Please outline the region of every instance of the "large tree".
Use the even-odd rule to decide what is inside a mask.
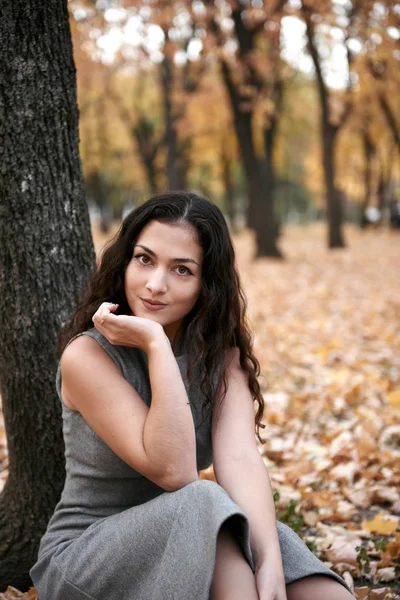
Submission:
[[[35,560],[39,541],[61,492],[64,478],[64,464],[60,404],[55,392],[56,352],[57,333],[72,311],[83,281],[94,266],[94,253],[87,212],[78,146],[78,114],[76,102],[76,82],[66,0],[54,0],[50,3],[33,0],[5,0],[2,4],[0,35],[2,42],[2,60],[0,84],[0,146],[1,158],[0,181],[0,366],[1,390],[9,456],[9,475],[0,500],[0,591],[10,584],[24,590],[30,585],[28,572]]]

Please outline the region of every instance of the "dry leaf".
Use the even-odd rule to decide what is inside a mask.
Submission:
[[[390,600],[395,597],[392,593],[391,588],[387,587],[383,587],[385,588],[377,588],[373,590],[371,590],[370,595],[370,600]]]
[[[396,579],[395,567],[388,567],[384,568],[378,569],[376,575],[375,580],[381,582],[387,582],[392,581]]]
[[[357,541],[351,540],[346,537],[337,536],[332,543],[329,549],[326,550],[325,553],[329,561],[331,561],[333,564],[338,563],[346,563],[350,565],[357,566],[357,552],[356,548],[358,545]]]
[[[389,404],[394,407],[400,408],[400,390],[396,390],[391,392],[387,394],[387,396]]]
[[[361,587],[355,588],[354,592],[357,600],[368,600],[368,596],[371,588],[364,586]]]
[[[362,527],[363,529],[372,533],[376,533],[382,535],[389,535],[393,533],[397,528],[399,524],[400,520],[399,518],[391,515],[385,515],[380,513],[375,516],[373,520],[369,521],[362,521]]]
[[[375,504],[376,503],[381,503],[387,502],[394,503],[400,499],[400,495],[398,490],[395,488],[381,485],[379,486],[373,486],[370,490],[370,502]]]

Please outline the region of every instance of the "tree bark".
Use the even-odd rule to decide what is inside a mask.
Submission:
[[[328,228],[328,245],[329,249],[345,247],[345,244],[342,231],[343,217],[342,199],[340,191],[337,188],[335,182],[335,153],[337,134],[337,128],[324,121],[322,122],[323,139],[323,164],[327,206]]]
[[[157,174],[156,157],[161,143],[156,137],[153,124],[150,120],[143,116],[139,117],[137,125],[133,127],[131,131],[136,140],[139,151],[145,170],[149,187],[152,194],[158,193]]]
[[[273,196],[269,194],[268,181],[265,170],[255,152],[252,129],[252,111],[241,110],[240,100],[230,75],[229,67],[226,62],[222,60],[222,72],[229,95],[233,112],[235,130],[238,140],[240,153],[246,177],[249,198],[248,213],[248,225],[255,230],[257,245],[257,256],[266,256],[278,258],[283,257],[276,243],[276,231],[273,201]]]
[[[282,254],[277,245],[277,226],[275,222],[273,174],[273,168],[270,155],[266,155],[265,161],[257,157],[254,146],[252,129],[253,113],[253,108],[243,109],[242,104],[251,104],[247,98],[243,98],[232,80],[228,64],[223,60],[222,67],[223,75],[230,99],[234,117],[234,123],[247,182],[249,201],[247,215],[248,225],[256,232],[257,256],[267,256],[277,258],[282,258]],[[255,46],[255,37],[257,30],[246,27],[243,18],[243,5],[236,4],[232,12],[232,18],[234,23],[236,36],[239,46],[239,58],[246,76],[246,84],[259,92],[265,84],[252,65],[251,56]]]
[[[364,153],[364,158],[365,162],[364,167],[364,201],[361,209],[362,211],[360,223],[362,228],[365,228],[368,224],[366,216],[366,211],[370,204],[372,188],[371,186],[372,168],[372,159],[375,153],[375,146],[373,143],[368,131],[368,124],[366,124],[362,131],[362,138]]]
[[[279,237],[280,224],[275,214],[276,181],[276,177],[274,161],[274,153],[276,138],[278,123],[282,108],[283,94],[283,81],[278,77],[273,84],[273,97],[275,108],[274,114],[270,116],[269,124],[264,129],[264,143],[265,159],[262,164],[264,168],[264,188],[267,199],[266,204],[270,209],[272,216],[272,221],[274,229],[273,236],[276,241]]]
[[[172,80],[173,76],[172,69],[172,61],[167,54],[161,64],[161,83],[163,92],[163,96],[165,119],[165,140],[167,151],[167,156],[166,167],[168,186],[169,190],[175,190],[184,189],[186,186],[181,165],[181,160],[178,144],[178,135],[176,127],[176,115],[174,115],[174,109],[172,101]]]
[[[60,495],[64,479],[64,463],[60,403],[55,392],[56,354],[56,336],[74,308],[83,281],[95,264],[78,147],[78,112],[76,102],[76,81],[66,0],[54,0],[51,5],[33,0],[10,0],[3,3],[0,36],[2,43],[2,62],[0,84],[0,199],[0,238],[2,242],[0,257],[0,356],[1,390],[9,456],[9,475],[0,500],[0,591],[11,585],[23,590],[31,584],[28,572],[35,561],[39,542]]]
[[[303,5],[302,9],[305,16],[307,37],[310,54],[314,64],[321,107],[321,124],[322,146],[324,176],[327,206],[328,228],[328,248],[339,248],[346,247],[342,230],[343,220],[343,211],[340,192],[336,187],[335,180],[336,170],[335,145],[337,134],[347,118],[350,111],[350,104],[347,105],[346,110],[342,118],[340,125],[333,125],[330,120],[329,107],[329,93],[323,77],[320,58],[314,37],[314,30],[307,8],[306,10]]]
[[[232,177],[232,161],[225,149],[225,141],[223,141],[220,154],[221,165],[223,186],[224,186],[224,193],[225,209],[226,209],[232,231],[237,232],[237,213],[234,192],[234,187]]]

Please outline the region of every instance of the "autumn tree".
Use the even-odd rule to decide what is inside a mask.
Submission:
[[[320,122],[322,153],[322,159],[324,170],[325,188],[328,222],[328,248],[339,248],[345,246],[345,242],[342,227],[344,215],[343,216],[342,196],[337,184],[336,151],[338,134],[344,126],[351,112],[353,99],[352,93],[353,81],[350,72],[354,58],[353,53],[349,44],[350,32],[360,11],[361,3],[357,0],[341,7],[335,6],[328,0],[318,3],[313,0],[302,0],[300,14],[305,21],[308,47],[314,66],[318,91],[320,100]],[[346,21],[346,29],[343,41],[346,48],[349,72],[346,94],[344,94],[339,109],[325,78],[322,56],[318,43],[318,35],[321,31],[321,23],[328,37],[330,28],[337,26],[338,16]]]
[[[228,93],[241,158],[246,178],[248,193],[248,225],[256,231],[257,251],[258,256],[282,257],[277,241],[277,225],[274,205],[275,191],[274,147],[281,106],[283,84],[279,45],[279,27],[280,11],[285,2],[264,3],[262,9],[252,9],[246,2],[220,3],[219,9],[214,1],[208,0],[209,29],[214,36],[220,62],[222,77]],[[254,135],[255,115],[260,112],[260,107],[264,114],[262,119],[263,147],[261,152],[257,148]],[[229,44],[232,40],[237,47],[236,53],[229,52]],[[227,25],[226,20],[231,20],[232,24],[233,38]]]
[[[376,97],[399,153],[400,151],[400,121],[397,116],[395,108],[400,96],[400,79],[398,74],[400,59],[400,53],[398,47],[398,33],[400,25],[399,11],[394,9],[397,3],[388,0],[382,4],[383,13],[379,25],[375,22],[374,41],[372,50],[365,59],[365,65],[374,85]],[[391,36],[390,31],[394,32]]]
[[[57,334],[71,313],[83,282],[95,264],[78,149],[78,117],[74,66],[66,0],[55,0],[50,6],[30,0],[14,0],[4,3],[0,28],[3,44],[0,89],[1,129],[1,201],[0,235],[2,243],[0,258],[0,355],[1,389],[9,457],[9,475],[0,498],[0,591],[10,584],[24,590],[30,585],[29,570],[35,560],[39,542],[62,489],[64,478],[64,462],[60,407],[55,388]]]
[[[358,47],[358,55],[354,65],[357,84],[352,121],[358,121],[364,157],[364,186],[365,192],[363,206],[363,215],[367,206],[372,204],[374,197],[376,206],[382,211],[393,193],[394,166],[399,157],[400,145],[400,126],[394,108],[400,100],[400,81],[398,74],[400,57],[398,49],[398,33],[400,18],[395,0],[384,0],[378,3],[370,1],[364,2],[356,24],[350,34]]]
[[[191,60],[188,46],[196,37],[185,1],[173,5],[160,0],[147,5],[148,11],[144,14],[136,2],[126,2],[124,8],[120,7],[114,11],[114,17],[109,18],[111,2],[95,8],[93,2],[87,1],[84,9],[73,4],[71,8],[73,15],[79,20],[81,27],[81,43],[83,39],[82,32],[86,32],[85,48],[93,60],[104,61],[93,37],[93,31],[100,31],[105,39],[111,30],[118,25],[121,38],[120,46],[115,53],[112,63],[103,65],[106,82],[104,90],[113,103],[130,137],[132,147],[141,159],[150,190],[154,192],[161,188],[180,189],[187,187],[187,176],[190,165],[190,155],[191,141],[181,125],[185,118],[187,103],[198,88],[205,65],[201,62]],[[133,80],[139,83],[134,86],[134,95],[127,103],[126,94],[122,94],[115,83],[120,72],[127,80],[129,69]],[[142,23],[133,49],[122,33],[133,15]],[[151,81],[150,87],[157,86],[158,95],[156,111],[161,110],[163,114],[163,128],[159,126],[157,114],[153,106],[143,99],[149,96],[143,86]],[[157,30],[159,40],[156,48],[149,43],[149,29]],[[164,170],[160,169],[160,155],[164,163]],[[181,23],[175,26],[176,19]]]

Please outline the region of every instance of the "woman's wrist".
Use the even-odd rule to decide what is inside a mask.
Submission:
[[[267,547],[259,548],[260,549],[254,548],[252,550],[255,564],[256,568],[260,568],[261,565],[266,562],[275,562],[278,564],[282,564],[281,550],[280,552],[279,540],[276,545],[269,544]]]
[[[157,327],[152,335],[149,340],[147,345],[146,352],[148,354],[155,352],[161,349],[164,350],[166,348],[170,349],[171,347],[170,341],[164,331],[163,327],[160,324],[159,328]]]

